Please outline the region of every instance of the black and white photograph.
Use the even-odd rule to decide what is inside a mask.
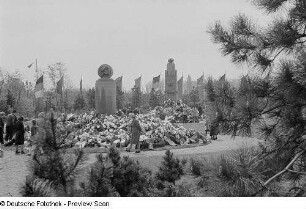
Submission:
[[[96,206],[110,206],[100,198],[125,197],[154,198],[166,197],[169,201],[176,197],[187,197],[186,201],[197,199],[205,201],[206,197],[246,197],[250,199],[265,197],[299,199],[306,195],[306,0],[40,0],[0,0],[0,199],[6,201],[7,206],[20,206],[24,203],[9,203],[5,198],[45,197],[60,198],[96,198]],[[69,201],[69,206],[82,206]]]

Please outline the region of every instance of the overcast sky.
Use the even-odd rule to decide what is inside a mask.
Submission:
[[[97,70],[100,65],[106,63],[111,65],[114,70],[114,78],[123,74],[123,85],[125,89],[130,89],[134,84],[134,79],[142,74],[142,84],[151,81],[153,76],[164,74],[168,58],[174,58],[179,77],[183,72],[185,80],[189,73],[193,79],[200,77],[204,71],[206,78],[209,74],[217,78],[226,72],[227,78],[235,78],[240,77],[246,68],[234,66],[228,57],[222,57],[219,50],[219,46],[212,43],[210,36],[207,32],[209,26],[219,19],[226,25],[237,13],[244,13],[259,23],[263,23],[266,17],[247,0],[42,0],[0,0],[0,66],[9,72],[17,69],[24,75],[25,79],[34,80],[34,71],[26,67],[37,59],[39,68],[44,68],[48,65],[57,62],[63,62],[67,66],[68,72],[76,87],[83,73],[85,87],[94,87],[94,82],[98,79]]]

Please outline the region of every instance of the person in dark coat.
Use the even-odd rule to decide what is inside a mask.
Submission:
[[[200,116],[202,116],[203,112],[203,108],[200,106],[198,106],[199,117]]]
[[[15,133],[15,127],[17,120],[16,114],[16,110],[12,110],[14,111],[12,113],[8,115],[6,125],[6,130],[5,141],[7,142],[11,140],[12,140],[13,137]]]
[[[139,122],[136,118],[136,115],[130,112],[129,117],[132,119],[131,128],[132,135],[130,144],[128,148],[127,149],[128,153],[131,149],[133,144],[135,144],[135,149],[136,149],[135,153],[139,153],[140,151],[140,135],[142,131],[142,129]]]
[[[20,154],[25,154],[23,147],[24,149],[24,138],[25,130],[23,122],[23,117],[19,117],[17,122],[16,125],[16,129],[15,127],[16,133],[16,143],[15,141],[16,149],[16,154],[22,153]],[[19,146],[21,150],[19,153]]]
[[[219,128],[218,117],[218,113],[216,113],[216,118],[212,121],[210,129],[210,135],[212,140],[217,140],[217,136],[219,133]]]

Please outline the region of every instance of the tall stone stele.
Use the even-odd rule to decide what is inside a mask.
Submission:
[[[178,97],[177,84],[177,71],[175,68],[175,66],[174,59],[170,58],[168,61],[167,66],[167,70],[165,70],[165,93],[166,99],[169,99],[173,101],[177,101]]]
[[[113,71],[112,67],[106,64],[102,64],[98,69],[98,74],[101,78],[96,81],[95,88],[95,101],[96,113],[99,114],[106,114],[108,115],[115,114],[117,110],[116,103],[116,82],[110,77],[113,75]]]

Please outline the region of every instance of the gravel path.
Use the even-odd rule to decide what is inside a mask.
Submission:
[[[16,155],[13,147],[11,148],[5,148],[4,153],[4,157],[0,159],[0,197],[7,196],[20,196],[19,191],[19,189],[21,185],[25,180],[25,176],[26,176],[28,172],[27,168],[29,157],[24,155]]]
[[[9,196],[20,196],[19,191],[20,186],[25,180],[25,178],[28,172],[27,167],[28,162],[31,157],[24,155],[15,155],[13,146],[10,148],[5,148],[4,153],[4,158],[0,158],[0,197]],[[217,140],[208,145],[190,148],[179,149],[175,149],[171,150],[175,156],[181,157],[204,156],[208,157],[213,155],[216,153],[221,153],[228,150],[236,149],[241,146],[245,145],[250,146],[256,146],[259,140],[252,138],[247,138],[237,137],[233,139],[229,136],[219,136]],[[150,165],[149,167],[157,168],[160,161],[164,155],[165,151],[146,151],[138,154],[123,152],[122,155],[126,155],[138,160],[141,164],[146,165]],[[91,152],[88,156],[88,165],[96,161],[96,157],[95,159],[96,154]]]

